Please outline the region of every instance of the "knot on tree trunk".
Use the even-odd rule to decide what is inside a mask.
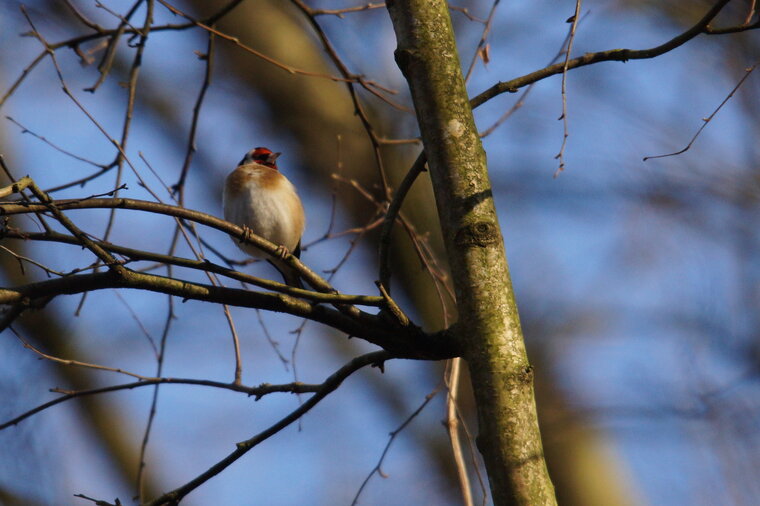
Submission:
[[[500,239],[499,231],[494,223],[485,221],[477,221],[462,228],[456,233],[455,240],[456,245],[468,247],[472,246],[485,247],[489,245],[497,243]]]

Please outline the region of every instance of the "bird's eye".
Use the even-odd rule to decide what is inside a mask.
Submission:
[[[238,165],[243,165],[251,163],[258,163],[263,165],[272,166],[274,162],[272,161],[273,154],[271,150],[262,147],[258,147],[253,149],[249,151],[241,161]]]

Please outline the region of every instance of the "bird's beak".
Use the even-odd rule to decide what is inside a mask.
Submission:
[[[277,152],[275,153],[271,153],[268,157],[267,161],[274,164],[276,160],[282,153],[281,152]]]

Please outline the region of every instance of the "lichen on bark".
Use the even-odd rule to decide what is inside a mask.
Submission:
[[[442,0],[394,0],[387,3],[398,42],[396,60],[410,87],[428,163],[457,300],[459,337],[469,367],[477,404],[479,427],[478,446],[484,458],[494,501],[497,505],[550,505],[557,503],[544,460],[533,391],[533,372],[527,357],[487,169],[486,159],[474,121],[460,66],[447,3]]]

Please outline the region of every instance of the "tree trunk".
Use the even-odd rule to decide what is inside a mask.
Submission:
[[[528,362],[486,165],[486,158],[476,129],[463,78],[447,4],[444,0],[395,0],[387,3],[398,41],[396,59],[410,86],[429,166],[446,249],[455,287],[459,317],[458,332],[464,342],[465,358],[469,364],[477,405],[479,424],[478,446],[484,458],[495,505],[546,505],[557,504],[545,464],[538,425],[533,389],[533,372]]]

